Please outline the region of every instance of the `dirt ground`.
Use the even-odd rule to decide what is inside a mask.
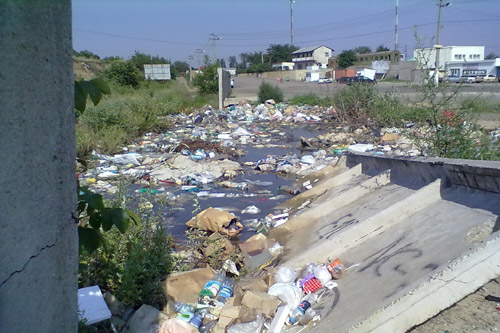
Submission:
[[[426,322],[407,332],[416,333],[442,333],[489,332],[496,332],[500,331],[500,302],[489,301],[484,298],[489,295],[500,297],[500,277],[498,277],[479,289],[474,293],[466,297],[459,302],[435,316]]]

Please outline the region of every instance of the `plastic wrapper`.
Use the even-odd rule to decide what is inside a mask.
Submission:
[[[261,332],[262,328],[263,327],[265,318],[263,317],[262,313],[259,313],[254,321],[246,323],[236,324],[228,328],[227,333],[256,333]]]
[[[298,272],[289,267],[285,266],[282,266],[276,271],[275,275],[275,279],[276,283],[294,283],[298,275]],[[330,275],[328,271],[327,270],[328,275]]]

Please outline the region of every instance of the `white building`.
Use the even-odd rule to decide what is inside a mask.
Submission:
[[[484,76],[492,74],[500,78],[500,58],[496,58],[496,59],[476,61],[457,62],[453,61],[445,63],[446,75],[450,77],[467,77]]]
[[[439,70],[444,71],[446,63],[455,62],[476,62],[484,60],[485,46],[445,46],[440,49],[439,56]],[[435,70],[436,48],[424,48],[414,50],[414,57],[418,65],[422,68]]]
[[[319,68],[327,68],[328,64],[328,59],[331,57],[334,50],[328,47],[324,46],[315,46],[309,47],[302,48],[292,53],[292,62],[295,64],[294,69],[307,69],[307,67],[315,66],[319,66]]]

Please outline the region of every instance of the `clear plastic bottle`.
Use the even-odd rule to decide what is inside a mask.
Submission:
[[[225,278],[222,284],[217,301],[218,301],[224,304],[228,298],[233,296],[234,285],[235,285],[234,279],[228,277],[226,278]]]
[[[290,314],[289,323],[293,325],[297,324],[304,315],[311,305],[309,301],[305,300],[304,299],[295,309],[294,308]]]
[[[207,304],[210,300],[215,299],[218,294],[223,282],[225,278],[225,272],[221,272],[215,274],[212,279],[208,281],[202,289],[199,295],[199,303],[202,304]]]
[[[304,315],[299,318],[299,324],[303,326],[307,325],[307,324],[313,320],[319,320],[319,314],[317,314],[315,310],[311,307],[305,311]]]
[[[178,315],[177,317],[183,320],[188,322],[193,317],[195,309],[192,305],[184,303],[174,302],[173,306],[175,311]]]

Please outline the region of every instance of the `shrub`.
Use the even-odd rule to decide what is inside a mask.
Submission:
[[[282,90],[278,87],[265,82],[262,82],[259,87],[258,98],[259,102],[262,103],[269,99],[273,99],[274,101],[278,103],[283,101],[283,94]]]
[[[142,79],[141,75],[138,69],[132,64],[128,62],[116,62],[111,64],[111,65],[105,72],[106,77],[114,81],[119,84],[124,86],[128,86],[137,87]]]
[[[326,98],[322,98],[312,93],[311,93],[303,95],[297,96],[296,96],[289,101],[289,104],[296,105],[316,105],[326,107],[331,106],[331,102],[330,99]]]
[[[205,68],[203,68],[201,73],[199,73],[195,76],[193,80],[193,84],[198,88],[201,94],[213,94],[217,93],[218,88],[218,84],[217,69],[220,66],[216,63],[212,64],[207,64]]]
[[[91,254],[85,251],[80,251],[79,286],[98,285],[103,289],[112,293],[128,306],[136,307],[146,303],[160,309],[166,304],[160,281],[170,273],[172,265],[172,261],[170,256],[171,242],[170,238],[162,227],[159,218],[144,211],[141,214],[141,225],[131,224],[126,233],[122,234],[115,228],[103,234],[106,246],[99,248]],[[118,196],[114,200],[118,202],[125,199]]]
[[[348,124],[351,128],[355,128],[356,126],[374,124],[374,111],[375,101],[378,93],[371,84],[362,84],[353,84],[342,90],[333,97],[333,106],[335,107],[337,119],[341,122]]]

